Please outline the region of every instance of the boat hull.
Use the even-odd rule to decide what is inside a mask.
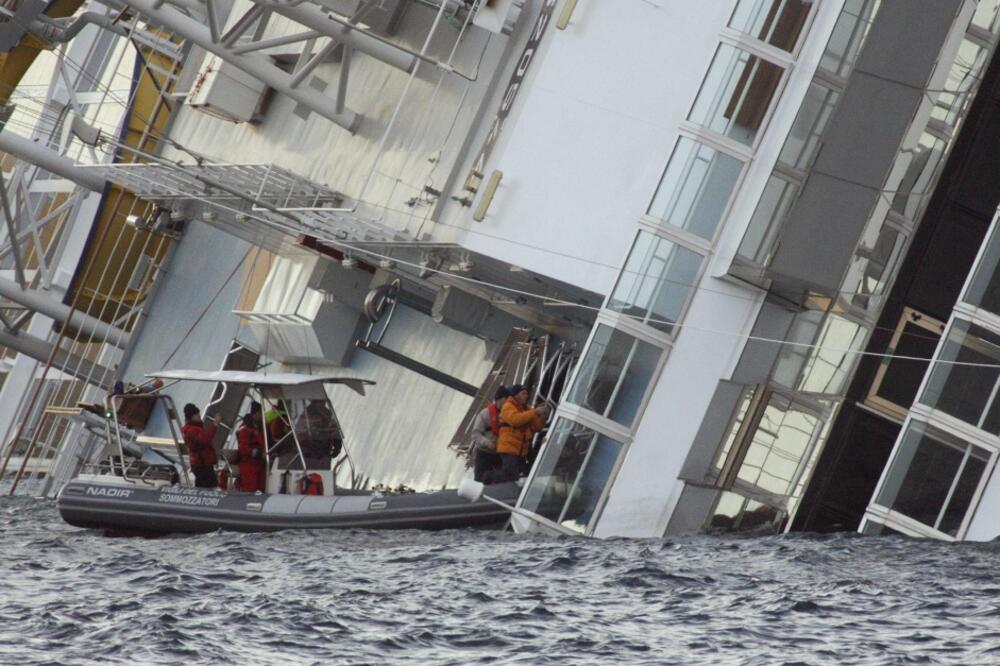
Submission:
[[[128,534],[151,534],[204,533],[218,530],[244,532],[269,532],[288,529],[416,529],[435,530],[475,527],[502,527],[510,515],[508,510],[482,499],[472,503],[458,496],[455,490],[394,495],[350,494],[327,496],[253,494],[172,486],[155,488],[110,481],[76,479],[65,486],[58,499],[58,509],[62,518],[71,525]],[[508,504],[516,502],[520,488],[513,483],[487,487],[487,495]]]

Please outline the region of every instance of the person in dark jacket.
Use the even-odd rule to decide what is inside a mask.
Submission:
[[[215,469],[217,461],[217,454],[213,445],[213,440],[218,428],[213,420],[208,428],[202,420],[199,409],[193,403],[187,403],[183,409],[185,423],[182,429],[183,438],[189,452],[189,459],[192,472],[195,478],[195,486],[202,488],[216,488],[218,484]]]
[[[265,457],[266,446],[263,430],[263,417],[261,404],[255,401],[251,403],[250,410],[243,418],[237,432],[237,450],[239,455],[240,489],[245,492],[265,492],[266,478],[266,470]]]

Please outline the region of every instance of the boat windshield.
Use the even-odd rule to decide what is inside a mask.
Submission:
[[[343,444],[343,433],[338,420],[328,400],[321,398],[306,399],[282,399],[265,406],[264,419],[270,457],[278,460],[278,466],[284,468],[317,469],[329,469],[331,461],[340,454]]]

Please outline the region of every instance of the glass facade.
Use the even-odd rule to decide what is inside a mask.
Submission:
[[[733,191],[743,166],[741,161],[686,137],[680,137],[647,214],[709,240],[713,237]]]
[[[647,216],[659,222],[652,230],[640,229],[617,280],[604,304],[605,316],[593,330],[565,400],[572,407],[557,414],[557,422],[546,441],[520,506],[582,533],[591,530],[606,487],[639,422],[644,401],[655,384],[658,368],[664,363],[726,213],[785,76],[782,58],[763,54],[774,52],[764,44],[793,53],[803,33],[814,4],[808,0],[738,0],[727,27],[748,36],[743,49],[721,42],[686,119],[697,128],[683,128],[647,210]],[[765,453],[761,440],[740,454],[748,457],[740,473],[767,487],[778,485],[777,479],[788,477],[783,467],[791,449],[795,417],[790,414],[777,442]],[[788,150],[795,153],[796,164],[813,158],[834,97],[817,89],[809,104],[816,110],[796,125]],[[753,499],[741,504],[739,523],[748,525],[764,517]],[[790,199],[775,192],[775,207],[785,206]]]
[[[647,388],[650,384],[660,356],[660,349],[606,325],[599,325],[580,364],[576,377],[567,397],[568,402],[575,404],[627,426],[631,425],[637,414]]]
[[[779,85],[783,72],[781,67],[728,44],[721,44],[717,49],[714,59],[689,115],[688,120],[746,145],[753,145]]]
[[[621,451],[622,444],[582,425],[565,419],[561,419],[553,426],[521,506],[526,509],[579,532],[585,532],[592,518]]]
[[[609,310],[633,317],[655,329],[668,332],[672,330],[694,288],[703,257],[695,252],[650,232],[640,231],[606,306]]]

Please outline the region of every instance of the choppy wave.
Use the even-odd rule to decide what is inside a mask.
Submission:
[[[167,664],[492,663],[515,664],[771,664],[1000,663],[1000,548],[991,544],[948,544],[899,538],[865,538],[854,535],[738,538],[709,536],[664,540],[590,540],[469,531],[424,532],[308,531],[246,535],[224,533],[150,540],[113,538],[62,524],[52,502],[6,498],[0,501],[0,664]]]

